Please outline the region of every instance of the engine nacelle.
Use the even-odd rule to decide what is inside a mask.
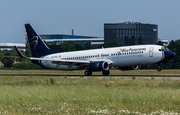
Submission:
[[[89,70],[92,71],[98,71],[109,70],[109,64],[107,62],[103,61],[99,61],[97,62],[93,62],[89,64]]]
[[[138,69],[138,65],[134,66],[130,66],[126,67],[119,67],[117,68],[123,71],[128,70],[134,70]]]

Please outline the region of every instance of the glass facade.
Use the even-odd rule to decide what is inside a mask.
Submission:
[[[124,46],[132,45],[143,44],[156,44],[158,40],[158,26],[153,24],[149,24],[135,23],[117,23],[113,24],[104,24],[104,37],[105,43],[106,43],[110,41],[114,41],[119,43],[119,45]]]

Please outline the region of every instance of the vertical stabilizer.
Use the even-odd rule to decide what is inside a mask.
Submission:
[[[32,27],[30,24],[25,24],[26,32],[27,32],[28,40],[30,45],[31,51],[33,57],[39,57],[44,56],[50,54],[57,53],[59,52],[49,49],[46,45],[42,40],[41,38]]]

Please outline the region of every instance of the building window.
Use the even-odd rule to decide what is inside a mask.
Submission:
[[[139,29],[139,25],[137,25],[137,29]]]
[[[142,44],[142,37],[139,37],[138,42],[138,44]]]
[[[118,34],[118,29],[117,32]]]
[[[117,37],[118,39],[118,35],[117,33]]]
[[[133,35],[132,38],[130,40],[130,45],[135,45],[135,37]]]
[[[127,46],[129,41],[128,38],[128,36],[126,36],[124,40],[125,42],[124,46],[125,44]]]

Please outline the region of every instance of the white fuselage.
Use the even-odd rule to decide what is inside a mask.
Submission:
[[[162,51],[160,51],[158,50],[162,48],[162,46],[154,45],[139,45],[135,46],[129,46],[121,47],[98,49],[91,50],[75,51],[71,52],[57,53],[49,55],[43,57],[43,59],[60,60],[75,60],[73,61],[80,60],[78,61],[83,60],[92,62],[101,61],[107,61],[114,67],[125,67],[139,65],[144,65],[153,64],[158,62],[162,60],[164,56],[162,55],[164,55]],[[67,70],[81,69],[76,66],[77,65],[70,66],[62,63],[58,65],[53,63],[51,62],[53,61],[48,61],[42,60],[41,63],[44,66],[48,68],[59,69],[64,70],[69,69]]]

